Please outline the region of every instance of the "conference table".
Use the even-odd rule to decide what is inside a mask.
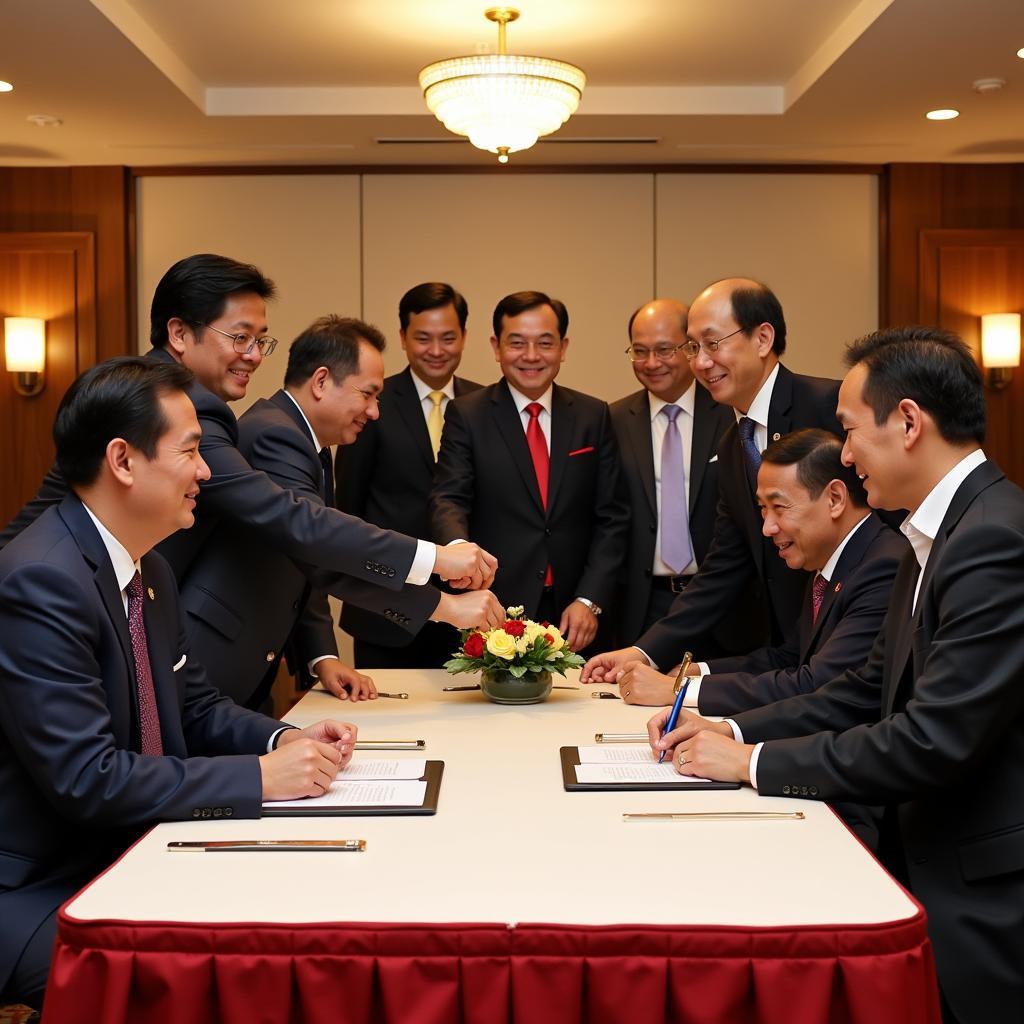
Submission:
[[[361,739],[425,739],[424,753],[357,753],[356,757],[424,757],[445,761],[436,816],[227,818],[159,824],[61,909],[45,1019],[57,1022],[306,1022],[310,1024],[401,1024],[656,1021],[708,1024],[758,1021],[767,1024],[937,1024],[941,1016],[923,908],[892,879],[824,803],[758,796],[756,791],[566,792],[558,760],[561,745],[593,745],[596,732],[641,733],[652,710],[590,697],[595,685],[580,686],[574,672],[541,705],[491,705],[480,692],[442,693],[442,686],[474,680],[437,671],[373,671],[378,688],[410,697],[350,704],[313,690],[286,717],[300,727],[329,716],[357,723]],[[167,843],[176,840],[354,838],[367,841],[364,853],[169,853]],[[804,819],[623,821],[624,812],[803,811]]]

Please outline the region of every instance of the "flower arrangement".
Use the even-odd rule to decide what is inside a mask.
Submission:
[[[566,668],[581,667],[585,659],[572,651],[556,626],[523,618],[524,607],[520,606],[506,608],[507,618],[502,625],[488,631],[463,630],[461,648],[442,666],[451,674],[469,672],[506,673],[515,679],[521,679],[528,674],[556,673],[564,676]]]

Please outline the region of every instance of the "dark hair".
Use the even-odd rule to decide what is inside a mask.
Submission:
[[[560,338],[564,338],[568,329],[569,317],[565,306],[559,299],[554,299],[539,291],[522,291],[508,295],[501,299],[495,308],[492,319],[494,337],[500,339],[503,319],[507,317],[514,317],[531,309],[544,305],[550,306],[557,318]]]
[[[651,300],[651,302],[645,303],[637,308],[630,316],[627,325],[627,336],[631,341],[632,333],[632,328],[635,320],[642,310],[657,300]],[[681,315],[680,323],[681,329],[685,336],[688,324],[688,312],[687,307],[683,306],[683,312]]]
[[[386,347],[386,339],[379,329],[358,319],[329,314],[317,319],[296,338],[290,347],[284,382],[286,386],[297,386],[308,380],[319,366],[326,366],[334,381],[338,382],[357,371],[359,363],[359,345],[362,340],[380,352]]]
[[[749,285],[735,288],[731,294],[731,302],[733,317],[744,334],[748,335],[762,323],[769,323],[774,329],[773,351],[779,356],[785,352],[787,331],[781,303],[769,287],[759,282],[753,282]]]
[[[154,347],[163,348],[168,343],[167,324],[171,318],[179,318],[188,324],[196,326],[209,324],[222,315],[228,298],[233,294],[252,293],[266,300],[275,297],[275,285],[254,266],[213,254],[196,254],[177,262],[165,273],[155,289],[150,312],[150,342]]]
[[[833,480],[838,480],[845,485],[852,504],[860,509],[868,507],[867,493],[854,467],[844,465],[841,459],[843,440],[833,434],[818,427],[794,431],[769,444],[762,456],[762,461],[779,466],[796,465],[798,482],[805,488],[813,499],[817,499],[828,484]]]
[[[188,390],[193,381],[193,374],[181,364],[160,362],[136,356],[125,356],[107,360],[84,372],[71,385],[62,398],[55,417],[53,432],[58,467],[69,486],[93,484],[98,476],[108,444],[115,438],[122,438],[150,460],[154,457],[158,441],[169,427],[159,402],[166,393]]]
[[[846,361],[849,368],[864,362],[868,374],[862,392],[862,399],[873,411],[876,424],[882,426],[902,399],[911,399],[932,417],[943,439],[952,445],[973,441],[983,445],[986,432],[986,409],[981,371],[965,343],[953,333],[930,327],[902,327],[877,331],[852,342],[847,348]]]
[[[405,293],[399,302],[399,317],[401,330],[405,331],[408,327],[410,316],[428,310],[445,307],[449,305],[454,307],[461,329],[464,333],[468,316],[468,306],[465,298],[449,284],[441,282],[428,282],[416,286]]]

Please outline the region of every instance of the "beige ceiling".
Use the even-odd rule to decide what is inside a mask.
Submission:
[[[752,162],[1024,161],[1024,61],[1015,55],[1024,44],[1024,0],[520,0],[521,18],[509,27],[509,50],[561,58],[582,66],[589,80],[579,112],[551,140],[513,158],[513,164],[654,164]],[[416,83],[420,67],[442,57],[495,50],[496,30],[483,16],[484,0],[6,0],[0,6],[0,76],[16,88],[0,97],[0,163],[7,165],[118,164],[141,165],[435,164],[490,167],[495,158],[453,138],[426,110]],[[959,120],[926,122],[924,111],[948,105],[962,110]],[[1006,88],[983,96],[971,89],[976,78],[1005,78]],[[61,127],[35,127],[26,118],[45,113],[63,120]]]

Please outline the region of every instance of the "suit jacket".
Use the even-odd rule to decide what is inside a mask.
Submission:
[[[144,556],[140,568],[146,592],[144,619],[165,757],[142,757],[134,659],[125,611],[109,557],[96,528],[78,498],[72,495],[45,513],[0,554],[0,636],[19,640],[0,644],[0,816],[5,823],[0,842],[0,987],[6,980],[35,928],[87,878],[111,861],[145,827],[156,820],[260,816],[262,785],[258,759],[281,723],[239,708],[208,685],[203,668],[188,653],[173,574],[159,554]]]
[[[796,639],[792,644],[762,648],[745,656],[712,660],[708,664],[711,674],[702,681],[699,697],[699,712],[705,715],[730,715],[799,694],[814,691],[849,668],[857,667],[866,660],[884,619],[899,561],[908,551],[908,542],[872,513],[849,540],[836,565],[824,595],[817,620],[813,620],[812,577],[808,578]]]
[[[763,644],[766,634],[770,644],[781,644],[795,637],[807,576],[803,571],[789,569],[778,557],[774,544],[762,535],[762,521],[749,485],[738,430],[734,423],[719,442],[719,501],[711,546],[696,575],[683,594],[676,597],[669,614],[635,642],[657,665],[664,667],[676,663],[686,646],[697,652],[708,631],[730,614],[752,585],[760,583],[765,619],[759,624],[751,614],[747,650]],[[769,404],[768,442],[800,428],[819,427],[841,436],[843,432],[835,416],[839,382],[794,374],[781,364]]]
[[[941,985],[962,1024],[1019,1019],[1024,1003],[1024,799],[1024,494],[989,461],[975,469],[959,487],[937,533],[923,574],[916,610],[911,611],[919,571],[912,551],[900,563],[885,624],[866,662],[814,692],[736,716],[746,742],[767,741],[758,761],[757,780],[760,793],[889,804],[911,889],[926,907]]]
[[[402,589],[416,552],[416,539],[386,531],[316,503],[296,500],[292,493],[276,485],[266,474],[253,470],[238,449],[238,424],[227,404],[196,381],[188,390],[202,429],[200,452],[211,470],[211,479],[201,486],[193,528],[176,532],[156,548],[170,562],[179,583],[183,583],[199,551],[223,519],[256,530],[263,544],[272,545],[301,564],[316,586],[329,586],[335,574],[341,573],[397,591]],[[39,491],[4,531],[0,540],[7,542],[50,505],[60,501],[69,491],[56,465],[45,478]],[[146,357],[165,362],[173,359],[165,349],[152,349]]]
[[[443,544],[459,538],[476,541],[500,560],[493,591],[505,605],[522,604],[532,615],[540,602],[547,565],[552,567],[555,605],[560,610],[581,595],[606,608],[610,604],[625,545],[628,511],[619,486],[618,453],[608,407],[603,401],[553,384],[548,505],[543,508],[521,418],[505,380],[501,381],[449,402],[432,497],[432,517],[435,540]]]
[[[610,405],[611,416],[621,455],[620,466],[630,505],[630,520],[627,551],[622,567],[620,588],[615,607],[619,647],[632,644],[642,631],[651,591],[652,569],[658,529],[658,514],[649,399],[647,389],[642,389]],[[718,495],[718,472],[717,451],[720,438],[736,422],[732,409],[714,402],[707,390],[698,384],[695,388],[693,428],[689,458],[690,476],[687,494],[688,518],[695,559],[699,566],[711,545]]]
[[[435,470],[435,462],[424,415],[410,367],[387,378],[379,400],[380,419],[368,422],[354,443],[337,449],[335,465],[337,508],[381,527],[417,537],[431,537],[430,496]],[[410,641],[410,634],[384,617],[354,603],[344,602],[339,625],[358,640],[393,647],[406,646]],[[454,395],[458,398],[481,387],[478,383],[453,377]]]

